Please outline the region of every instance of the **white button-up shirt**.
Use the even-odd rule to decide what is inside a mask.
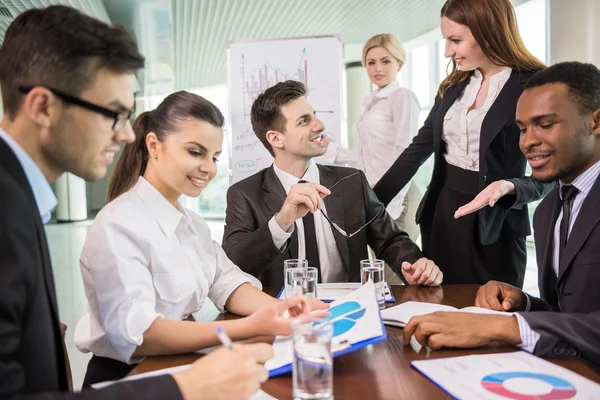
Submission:
[[[356,151],[349,151],[334,143],[330,144],[324,156],[326,161],[332,163],[346,164],[364,171],[370,185],[374,186],[381,178],[403,151],[407,148],[418,131],[418,119],[420,108],[416,95],[410,90],[399,86],[398,81],[393,81],[383,89],[372,92],[363,99],[364,110],[353,127]],[[407,184],[389,204],[387,208],[388,213],[395,219],[399,217],[403,210],[402,202],[411,184]]]
[[[263,288],[258,280],[243,272],[229,260],[218,243],[212,240],[209,228],[199,215],[182,207],[176,208],[142,176],[133,188],[104,207],[97,216],[87,236],[80,260],[80,265],[87,298],[90,306],[89,329],[76,330],[75,343],[81,351],[130,363],[140,361],[130,357],[143,341],[143,335],[157,317],[179,321],[200,310],[208,296],[222,312],[229,296],[241,284],[248,282],[259,288]]]
[[[318,251],[322,282],[326,283],[333,282],[348,282],[349,278],[343,267],[340,253],[337,247],[331,226],[319,210],[313,214]],[[273,216],[268,224],[275,246],[280,249],[284,248],[285,244],[292,234],[294,230],[292,228],[289,232],[283,231]],[[287,195],[292,186],[297,183],[300,179],[282,170],[273,164],[274,171],[282,184]],[[295,225],[298,231],[298,258],[305,259],[306,250],[303,221],[301,218],[295,221]],[[320,184],[320,180],[319,171],[317,165],[311,160],[309,167],[301,179],[310,182]],[[327,212],[324,205],[323,206],[324,211]]]
[[[491,76],[487,96],[482,107],[468,111],[475,101],[482,85],[482,73],[476,69],[460,97],[456,100],[448,110],[444,118],[442,138],[447,143],[447,152],[444,156],[448,163],[460,168],[472,171],[479,171],[480,156],[479,149],[481,130],[483,120],[512,73],[509,67]]]

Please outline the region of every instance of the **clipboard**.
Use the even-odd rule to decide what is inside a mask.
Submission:
[[[321,287],[321,292],[324,287],[327,289],[336,289],[336,285],[340,287],[339,291],[340,290],[346,290],[351,291],[359,289],[362,285],[357,282],[346,282],[344,283],[333,283],[317,284],[317,292],[318,298],[324,302],[329,303],[335,301],[336,299],[325,298],[321,298],[319,294],[319,290]],[[391,286],[386,282],[385,289],[385,303],[395,303],[396,300],[391,289]],[[280,299],[284,299],[284,295],[285,285],[280,290],[276,298]]]
[[[377,312],[377,316],[381,329],[382,334],[378,336],[372,337],[366,339],[352,344],[348,340],[337,342],[335,341],[335,337],[332,341],[332,354],[334,358],[359,350],[372,344],[375,344],[387,340],[387,334],[380,312]],[[292,351],[292,362],[277,368],[269,370],[269,377],[275,377],[292,371],[293,355],[293,348]],[[375,300],[374,293],[374,288],[372,282],[361,286],[365,291],[372,290],[373,292],[373,300]],[[364,286],[370,286],[370,289]],[[337,320],[337,317],[333,318]],[[356,312],[360,310],[355,310]]]

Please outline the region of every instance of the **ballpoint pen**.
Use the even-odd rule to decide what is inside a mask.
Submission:
[[[222,344],[230,349],[234,348],[233,347],[233,343],[229,336],[226,333],[220,326],[216,326],[216,333],[218,338]]]

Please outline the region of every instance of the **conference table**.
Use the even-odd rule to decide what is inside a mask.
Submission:
[[[430,352],[429,356],[423,348],[418,354],[409,346],[404,346],[401,328],[386,326],[388,339],[334,359],[334,395],[336,399],[356,399],[367,400],[390,399],[450,399],[450,396],[411,366],[410,361],[428,358],[441,358],[475,354],[498,353],[519,350],[509,345],[471,349],[443,349]],[[479,285],[446,285],[442,287],[433,288],[416,286],[391,286],[397,303],[386,303],[386,308],[408,301],[418,301],[449,305],[459,308],[473,305]],[[130,375],[191,363],[202,355],[194,353],[185,355],[148,357],[133,370]],[[278,399],[292,399],[292,379],[291,373],[270,379],[261,386],[263,390]],[[547,360],[577,373],[600,384],[600,375],[578,359],[570,359],[548,358]],[[235,314],[221,314],[218,319],[236,319]],[[278,290],[265,290],[272,295],[276,295]]]

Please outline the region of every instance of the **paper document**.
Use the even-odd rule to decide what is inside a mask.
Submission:
[[[412,365],[453,397],[463,399],[598,399],[600,394],[600,385],[569,370],[522,351],[509,353],[474,355],[458,357],[413,361]]]
[[[146,373],[138,374],[124,378],[118,381],[108,381],[95,384],[90,386],[94,389],[100,389],[111,385],[120,382],[131,381],[148,378],[159,376],[167,374],[171,374],[187,370],[192,366],[190,364],[168,368],[152,371]],[[258,390],[249,400],[278,400],[272,396],[261,390]]]
[[[381,314],[384,324],[394,326],[404,327],[412,317],[417,316],[424,315],[439,311],[458,312],[501,315],[508,316],[513,315],[513,313],[496,311],[475,306],[458,309],[454,307],[445,305],[430,303],[409,301],[399,305],[382,310]]]
[[[331,303],[328,311],[332,314],[328,318],[334,327],[332,343],[332,349],[334,356],[359,349],[364,345],[381,341],[386,339],[385,330],[382,324],[373,283],[368,282],[356,290],[352,291]],[[272,376],[281,373],[287,372],[293,361],[293,348],[291,336],[277,336],[273,344],[275,356],[264,365],[270,371]]]
[[[317,284],[317,297],[324,301],[330,302],[338,299],[358,289],[362,286],[360,282],[341,282],[337,283],[323,283]],[[385,293],[385,302],[395,302],[390,286],[386,282]],[[284,288],[279,292],[278,298],[281,299],[285,297]]]

